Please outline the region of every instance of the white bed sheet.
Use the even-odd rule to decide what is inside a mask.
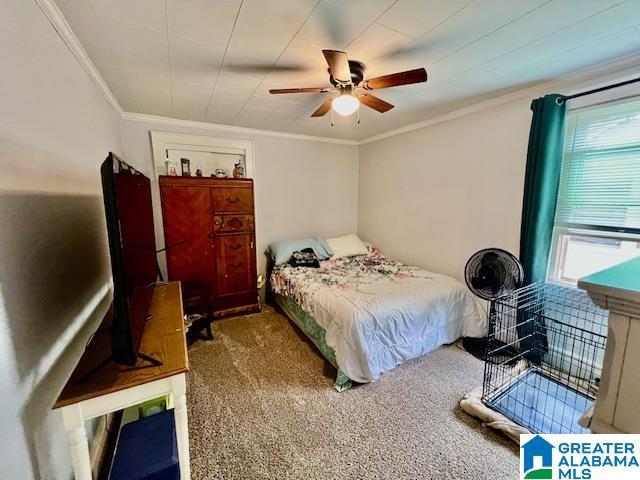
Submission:
[[[373,249],[372,254],[321,262],[320,269],[283,267],[272,274],[272,288],[278,294],[290,296],[326,330],[326,344],[335,349],[338,366],[350,378],[358,382],[371,382],[387,371],[402,363],[431,351],[443,344],[451,343],[462,336],[481,337],[486,330],[486,319],[482,307],[465,286],[453,278],[389,260]]]

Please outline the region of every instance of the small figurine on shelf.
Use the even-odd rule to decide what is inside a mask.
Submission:
[[[190,167],[190,160],[186,158],[182,158],[180,159],[181,163],[182,176],[187,176],[187,177],[191,176]]]
[[[196,176],[201,177],[203,176],[202,172],[202,168],[201,165],[198,165],[195,174]]]
[[[167,162],[167,175],[172,176],[178,176],[177,164],[174,162]]]
[[[239,160],[234,166],[233,175],[234,178],[244,178],[244,168]]]
[[[219,168],[215,170],[215,177],[220,178],[226,178],[227,176],[227,175],[224,169],[220,168]]]

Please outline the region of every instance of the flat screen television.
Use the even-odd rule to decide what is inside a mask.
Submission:
[[[101,173],[110,255],[114,286],[113,317],[110,329],[112,360],[120,364],[135,365],[138,357],[138,351],[158,274],[151,194],[150,180],[111,152],[101,166]]]

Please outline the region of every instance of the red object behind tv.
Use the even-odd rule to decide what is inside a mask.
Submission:
[[[111,359],[120,364],[135,365],[141,338],[158,274],[150,180],[111,152],[101,166],[101,172],[110,254],[114,285],[113,318],[110,334],[112,355]]]

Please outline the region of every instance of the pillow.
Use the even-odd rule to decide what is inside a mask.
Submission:
[[[313,238],[283,240],[272,243],[268,248],[267,252],[274,262],[274,266],[279,266],[288,262],[294,252],[302,250],[306,248],[312,248],[318,260],[325,260],[331,257],[332,252],[325,239]]]
[[[291,266],[296,268],[300,267],[319,268],[320,266],[317,256],[312,248],[306,248],[301,251],[297,251],[293,253],[288,263]]]
[[[333,253],[333,258],[337,259],[340,258],[359,255],[364,255],[368,253],[368,249],[360,239],[354,234],[350,234],[345,236],[330,238],[326,241]]]

